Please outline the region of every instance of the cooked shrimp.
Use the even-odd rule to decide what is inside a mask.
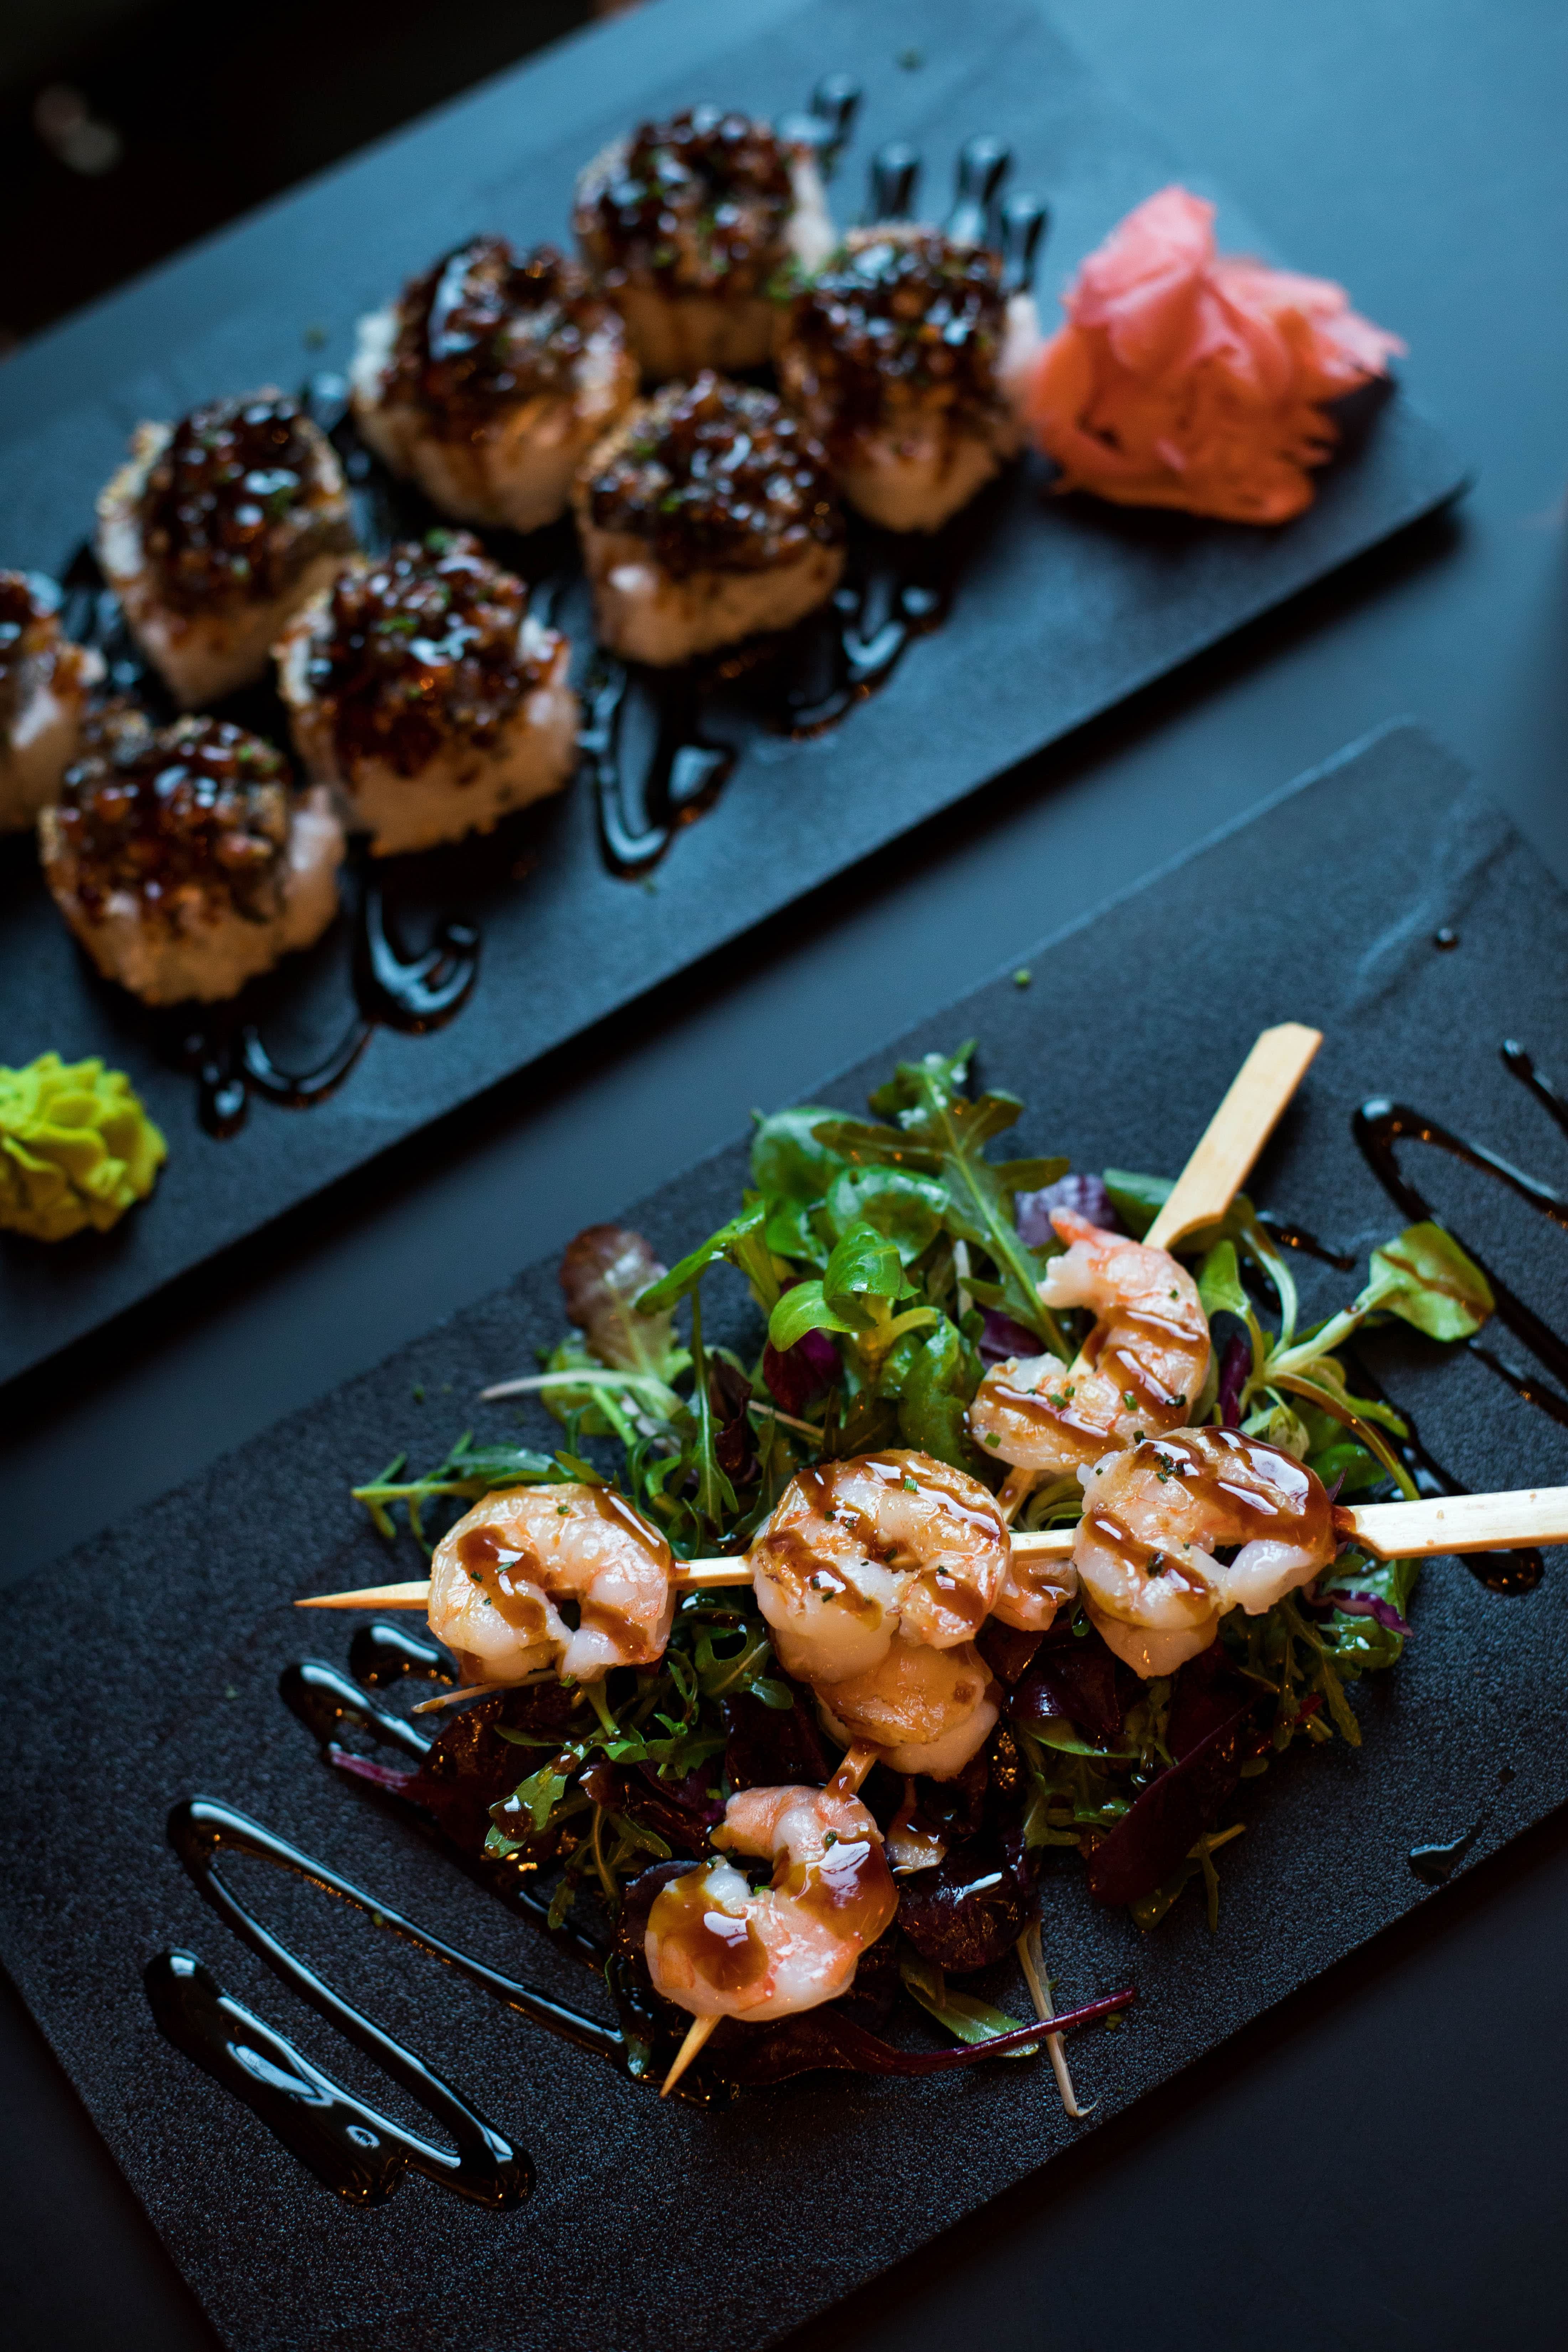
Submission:
[[[1023,1556],[1014,1550],[992,1613],[1004,1622],[1022,1632],[1043,1633],[1052,1625],[1058,1609],[1079,1592],[1079,1578],[1070,1559]]]
[[[1058,1476],[1095,1461],[1107,1451],[1180,1425],[1196,1405],[1208,1374],[1211,1341],[1194,1279],[1167,1251],[1104,1232],[1073,1211],[1057,1210],[1051,1223],[1068,1249],[1050,1264],[1038,1287],[1042,1302],[1052,1308],[1089,1307],[1098,1319],[1070,1372],[1052,1355],[1002,1363],[986,1373],[970,1412],[970,1426],[976,1442],[1004,1461],[1043,1476]]]
[[[829,1731],[850,1745],[873,1746],[880,1751],[880,1760],[897,1772],[952,1779],[977,1751],[997,1720],[997,1706],[988,1694],[993,1677],[973,1643],[933,1650],[900,1636],[874,1666],[838,1682],[817,1681],[814,1686]]]
[[[448,1531],[433,1556],[428,1613],[431,1631],[456,1652],[466,1681],[511,1682],[550,1667],[580,1682],[598,1680],[613,1666],[649,1664],[662,1655],[674,1615],[673,1558],[663,1538],[611,1488],[547,1484],[489,1494]],[[576,1624],[563,1612],[575,1603]]]
[[[1287,1454],[1233,1430],[1208,1427],[1178,1431],[1106,1456],[1095,1468],[1080,1471],[1086,1503],[1073,1553],[1088,1613],[1113,1651],[1145,1677],[1165,1674],[1214,1640],[1220,1615],[1236,1607],[1258,1615],[1332,1561],[1336,1542],[1330,1500],[1316,1475]],[[1216,1548],[1240,1547],[1227,1562],[1216,1558]]]
[[[942,1652],[971,1642],[994,1605],[1008,1562],[1008,1535],[994,1496],[971,1475],[917,1451],[895,1451],[823,1464],[795,1475],[749,1551],[757,1597],[784,1671],[818,1684],[839,1683],[876,1669],[898,1639]]]
[[[818,2005],[848,1990],[861,1952],[882,1934],[894,1916],[898,1899],[875,1820],[860,1801],[816,1787],[784,1786],[747,1790],[731,1798],[713,1842],[739,1853],[773,1858],[773,1884],[754,1890],[741,1871],[724,1858],[682,1874],[661,1889],[650,1909],[645,1949],[655,1989],[695,2016],[775,2020]]]

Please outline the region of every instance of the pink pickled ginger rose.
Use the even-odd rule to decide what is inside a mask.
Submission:
[[[1308,469],[1328,459],[1338,436],[1321,405],[1385,373],[1387,361],[1405,345],[1354,312],[1340,286],[1216,253],[1212,205],[1173,185],[1136,207],[1085,262],[1063,301],[1068,321],[1041,351],[1023,390],[1024,414],[1038,446],[1062,467],[1061,490],[1082,488],[1121,504],[1165,506],[1236,521],[1280,524],[1302,510],[1313,496]]]

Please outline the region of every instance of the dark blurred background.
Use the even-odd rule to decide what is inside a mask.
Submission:
[[[242,0],[230,13],[208,0],[0,0],[0,216],[27,228],[7,237],[0,284],[0,357],[27,335],[261,202],[596,16],[621,14],[634,0]]]

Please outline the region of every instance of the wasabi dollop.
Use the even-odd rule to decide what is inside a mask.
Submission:
[[[68,1066],[50,1051],[19,1070],[0,1066],[0,1226],[46,1241],[60,1241],[89,1226],[108,1231],[131,1206],[149,1194],[168,1152],[164,1137],[148,1117],[124,1073],[107,1069],[96,1056]]]

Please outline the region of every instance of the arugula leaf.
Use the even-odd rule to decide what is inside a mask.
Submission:
[[[971,1043],[951,1057],[930,1054],[918,1063],[900,1064],[893,1080],[871,1096],[871,1108],[897,1121],[881,1127],[840,1119],[817,1129],[818,1139],[858,1167],[886,1166],[931,1178],[943,1194],[942,1223],[951,1236],[984,1249],[997,1266],[1006,1314],[1039,1336],[1065,1361],[1071,1353],[1055,1317],[1041,1303],[1036,1286],[1046,1260],[1022,1243],[1013,1220],[1012,1201],[1016,1189],[1037,1189],[1067,1171],[1067,1160],[992,1164],[984,1158],[985,1143],[1016,1123],[1023,1107],[1016,1096],[993,1090],[971,1101],[959,1090],[973,1047]]]
[[[695,1423],[694,1465],[697,1476],[696,1509],[702,1519],[718,1533],[722,1533],[726,1515],[734,1516],[740,1507],[733,1486],[718,1461],[715,1444],[715,1422],[701,1334],[700,1301],[694,1292],[692,1299],[692,1327],[691,1351],[695,1374],[693,1403]],[[679,1653],[669,1652],[670,1672],[675,1672]]]
[[[1468,1339],[1479,1329],[1494,1310],[1495,1300],[1483,1274],[1448,1233],[1432,1221],[1415,1224],[1371,1255],[1371,1279],[1362,1297],[1436,1340],[1451,1342]]]
[[[451,1496],[474,1501],[491,1490],[522,1484],[552,1482],[559,1475],[554,1460],[532,1449],[508,1445],[473,1446],[469,1433],[462,1433],[442,1464],[418,1480],[399,1480],[396,1475],[403,1465],[403,1457],[397,1457],[377,1481],[352,1489],[353,1497],[365,1507],[378,1532],[390,1540],[396,1535],[390,1506],[401,1501],[406,1505],[412,1532],[427,1551],[433,1548],[425,1538],[422,1509],[432,1499]]]
[[[655,1316],[669,1310],[682,1297],[694,1295],[702,1276],[714,1263],[729,1262],[747,1276],[765,1313],[771,1311],[779,1296],[779,1281],[765,1238],[766,1207],[762,1201],[753,1201],[639,1296],[636,1306],[640,1316]]]

